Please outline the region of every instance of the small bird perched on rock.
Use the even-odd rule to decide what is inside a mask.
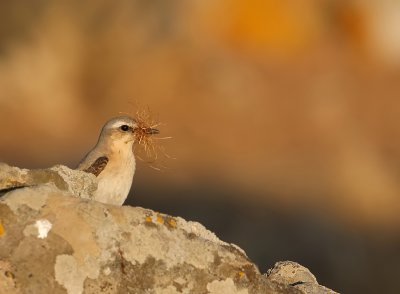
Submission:
[[[144,128],[139,127],[136,120],[127,116],[123,116],[114,118],[107,122],[103,127],[96,145],[85,157],[80,163],[77,169],[93,174],[97,177],[98,183],[98,187],[94,194],[94,200],[104,203],[118,205],[122,205],[127,197],[131,187],[136,165],[133,150],[133,145],[137,138],[137,132],[147,135],[159,134],[158,130],[150,127]]]

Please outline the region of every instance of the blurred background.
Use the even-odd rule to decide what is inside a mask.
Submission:
[[[147,208],[201,222],[222,239],[242,247],[263,273],[279,260],[294,260],[309,268],[320,283],[337,291],[351,293],[397,293],[400,254],[400,2],[388,0],[309,0],[305,1],[273,0],[131,1],[0,1],[0,160],[19,167],[40,168],[63,163],[73,168],[94,144],[105,121],[121,112],[135,114],[137,104],[147,106],[163,124],[160,128],[163,136],[173,136],[170,140],[159,141],[173,160],[160,154],[155,163],[140,160],[128,204]],[[165,166],[158,171],[151,166]]]

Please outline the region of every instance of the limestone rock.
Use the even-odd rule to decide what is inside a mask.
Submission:
[[[295,262],[289,261],[283,261],[281,262],[277,262],[272,269],[269,269],[266,274],[269,280],[277,282],[283,284],[292,286],[302,291],[302,293],[322,293],[320,294],[337,293],[325,287],[318,284],[317,280],[313,274],[306,268],[299,264]]]
[[[22,169],[16,167],[12,167],[4,163],[0,163],[0,195],[11,190],[19,188],[36,186],[44,184],[52,184],[62,191],[68,191],[73,195],[78,197],[91,199],[93,193],[97,188],[96,176],[82,171],[72,170],[65,166],[61,165],[57,165],[48,169],[38,169],[34,170]]]
[[[251,262],[243,251],[235,245],[223,242],[200,224],[137,207],[107,205],[89,199],[95,185],[95,178],[61,166],[46,170],[34,171],[22,170],[3,165],[0,168],[0,176],[8,175],[11,180],[0,177],[0,183],[7,192],[0,199],[0,293],[210,293],[324,293],[312,275],[293,274],[277,266],[266,275],[262,275],[255,264]],[[18,183],[21,188],[9,191],[11,187],[10,183]],[[313,287],[305,287],[303,283],[308,283]]]

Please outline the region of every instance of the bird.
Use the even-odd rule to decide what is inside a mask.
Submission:
[[[93,199],[103,203],[121,206],[126,199],[130,191],[136,167],[135,157],[133,151],[133,145],[138,137],[136,135],[138,130],[147,135],[159,134],[159,130],[154,128],[148,127],[142,128],[134,118],[127,116],[121,116],[110,119],[103,127],[97,143],[94,147],[80,162],[77,169],[95,175],[97,179],[98,185],[97,189],[94,193]]]

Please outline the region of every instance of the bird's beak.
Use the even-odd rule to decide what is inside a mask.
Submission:
[[[154,128],[145,128],[144,131],[145,134],[150,135],[159,134],[159,130]]]

